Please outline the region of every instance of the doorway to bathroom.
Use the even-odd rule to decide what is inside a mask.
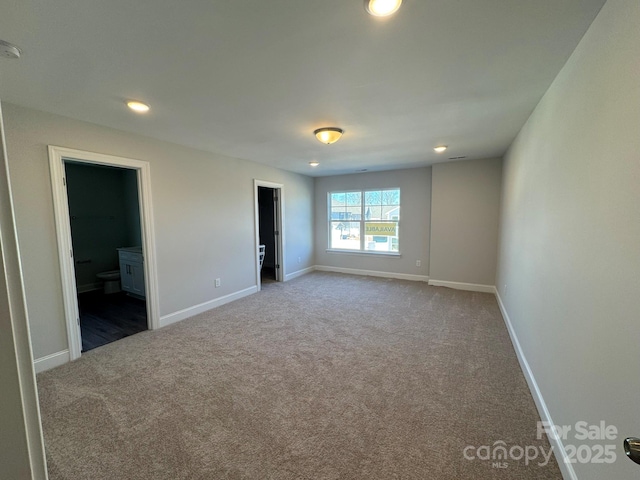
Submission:
[[[144,271],[139,268],[143,263],[143,256],[137,178],[136,170],[118,167],[88,164],[71,160],[64,160],[68,202],[82,347],[81,351],[86,352],[92,349],[148,329],[144,287]]]
[[[49,153],[65,311],[69,344],[69,356],[71,360],[77,359],[82,353],[144,330],[158,328],[157,287],[155,263],[155,246],[151,210],[149,166],[147,162],[50,146]]]

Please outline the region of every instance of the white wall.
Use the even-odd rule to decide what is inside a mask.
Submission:
[[[598,422],[603,420],[618,427],[620,434],[615,442],[618,460],[613,465],[579,464],[573,465],[580,480],[623,479],[639,478],[640,468],[625,458],[621,447],[624,436],[640,436],[640,306],[638,299],[640,284],[640,4],[637,0],[609,0],[545,95],[505,156],[498,277],[499,292],[554,423],[574,426],[576,421]],[[571,438],[565,443],[580,444]]]
[[[313,179],[252,162],[220,156],[55,115],[4,104],[9,165],[12,178],[18,235],[21,243],[23,267],[34,354],[38,358],[65,350],[67,346],[47,152],[49,144],[147,161],[150,163],[157,252],[160,301],[160,315],[163,316],[255,286],[254,178],[284,184],[285,228],[286,243],[285,274],[314,265],[313,240]],[[222,278],[222,287],[214,288],[214,278]]]
[[[0,296],[0,477],[4,479],[46,479],[46,469],[35,380],[24,299],[19,261],[19,255],[12,209],[12,198],[5,152],[5,143],[2,112],[0,114]]]
[[[431,182],[431,167],[324,177],[315,178],[315,253],[317,265],[336,268],[354,269],[405,275],[413,275],[427,278],[429,270],[429,238]],[[359,254],[327,252],[328,244],[328,227],[327,196],[328,192],[342,190],[388,188],[401,188],[401,215],[399,237],[401,257]],[[421,260],[421,267],[416,266],[416,260]]]
[[[490,286],[495,285],[500,205],[500,193],[502,166],[502,158],[494,159],[463,161],[435,164],[433,167],[432,190],[430,266],[430,281],[439,281]]]

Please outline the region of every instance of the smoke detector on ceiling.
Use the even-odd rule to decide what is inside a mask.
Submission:
[[[21,50],[16,46],[6,41],[0,40],[0,56],[7,58],[14,59],[19,59],[21,55]]]

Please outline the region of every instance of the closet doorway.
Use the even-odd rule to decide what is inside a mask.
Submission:
[[[257,256],[256,277],[257,284],[259,289],[270,283],[280,282],[284,280],[283,249],[283,223],[282,219],[283,203],[283,185],[265,181],[255,180],[255,189],[256,249]],[[260,249],[264,249],[264,259],[260,259]]]

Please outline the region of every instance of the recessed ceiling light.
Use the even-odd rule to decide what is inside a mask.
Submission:
[[[337,142],[341,137],[343,133],[342,129],[335,127],[324,127],[318,129],[314,131],[316,138],[321,142],[327,144],[331,144]]]
[[[365,0],[365,7],[368,13],[374,16],[382,17],[391,15],[395,13],[400,7],[402,3],[402,0]]]
[[[137,101],[127,101],[126,103],[129,108],[134,111],[138,113],[144,113],[148,112],[150,108],[147,104]]]
[[[315,167],[319,166],[319,162],[317,161],[313,161],[309,162],[309,164],[311,167]]]
[[[11,59],[19,59],[21,55],[21,50],[16,46],[6,41],[0,40],[0,56]]]
[[[447,150],[448,147],[445,145],[442,145],[434,147],[434,151],[438,153],[441,153]]]

